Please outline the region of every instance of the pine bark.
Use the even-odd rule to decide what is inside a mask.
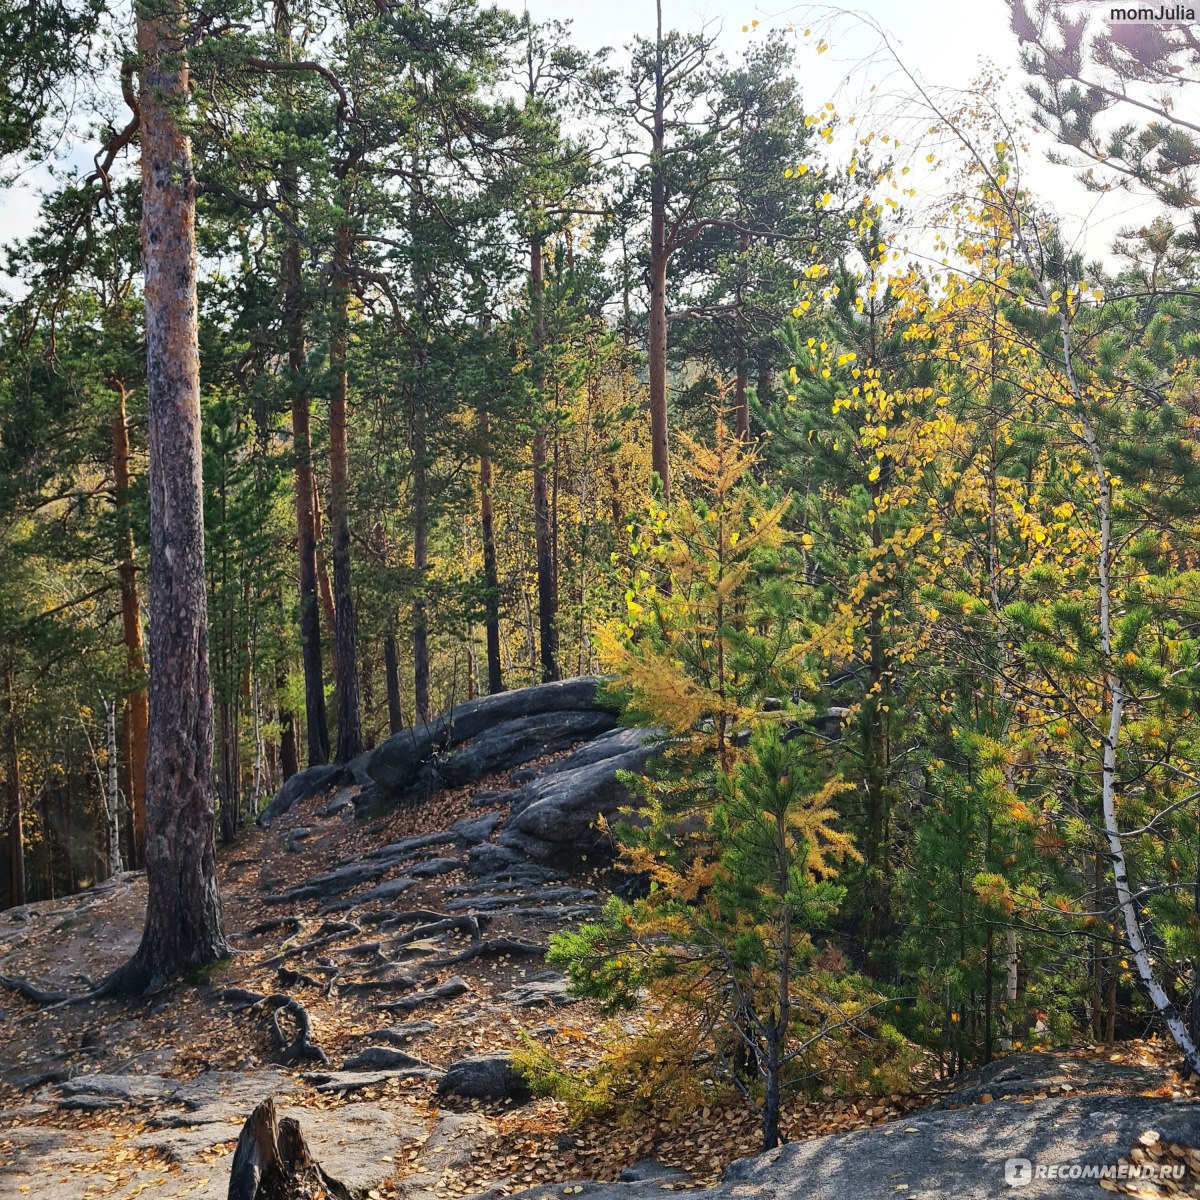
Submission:
[[[320,605],[318,595],[317,544],[312,456],[310,397],[304,371],[306,352],[303,313],[300,246],[296,238],[290,238],[284,253],[285,316],[287,325],[289,381],[291,390],[291,419],[293,440],[295,505],[299,575],[300,632],[305,686],[305,708],[308,766],[321,765],[329,760],[329,739],[323,677]]]
[[[489,695],[505,691],[502,671],[500,637],[500,595],[495,536],[492,490],[493,482],[493,469],[490,454],[490,418],[485,408],[479,411],[479,429],[482,447],[479,467],[482,545],[485,589],[485,628],[488,686]]]
[[[114,989],[141,992],[160,987],[182,970],[209,964],[229,955],[216,883],[211,788],[213,709],[208,666],[201,463],[195,236],[195,186],[189,141],[178,120],[188,95],[184,9],[178,0],[138,13],[142,171],[142,246],[146,327],[150,510],[150,623],[151,647],[146,789],[148,898],[145,927],[138,950],[109,982]]]
[[[661,0],[657,1],[657,32],[654,83],[654,106],[652,115],[651,212],[649,278],[650,297],[648,357],[649,361],[649,398],[651,433],[651,467],[661,480],[664,501],[670,498],[666,371],[667,345],[666,290],[669,253],[666,234],[666,184],[664,176],[665,122],[665,96]]]
[[[547,436],[543,421],[543,412],[536,413],[537,425],[532,442],[532,468],[538,610],[539,656],[541,680],[546,683],[559,678],[557,635],[557,584],[553,550],[553,539],[547,471]],[[543,245],[541,239],[534,237],[530,246],[530,293],[532,312],[532,347],[534,362],[534,378],[540,409],[544,386],[543,354],[545,349],[544,282]]]
[[[146,670],[133,531],[128,515],[131,475],[130,467],[131,453],[126,410],[126,391],[122,382],[117,379],[114,383],[117,399],[111,426],[114,491],[119,530],[117,550],[123,638],[129,689],[124,701],[123,722],[125,792],[130,814],[131,865],[138,868],[144,864],[146,831],[145,792],[148,709],[145,677]]]
[[[315,547],[316,568],[320,600],[326,626],[331,631],[336,631],[335,605],[333,590],[330,580],[330,574],[323,547],[324,534],[323,513],[315,473],[313,477],[312,504]],[[336,682],[337,676],[337,653],[336,636],[329,645],[331,674]]]
[[[419,365],[411,409],[413,492],[413,561],[415,580],[415,591],[412,608],[412,643],[414,682],[414,702],[417,720],[422,723],[430,720],[430,664],[426,588],[429,562],[428,551],[429,497],[426,415],[421,389],[424,381],[424,347],[418,349]]]
[[[401,704],[397,639],[394,632],[390,632],[385,639],[384,648],[387,700],[390,734],[395,734],[403,730],[403,720]]]
[[[363,749],[360,715],[356,647],[356,623],[352,596],[349,515],[349,473],[347,432],[348,400],[349,275],[353,228],[345,223],[338,230],[334,267],[334,301],[333,328],[330,344],[330,364],[334,382],[329,415],[330,505],[336,656],[337,743],[335,761],[344,763],[357,756]]]
[[[750,436],[750,421],[748,387],[749,379],[749,365],[744,349],[739,349],[735,380],[735,434],[743,441],[748,441]]]
[[[27,893],[24,853],[24,829],[21,793],[21,777],[19,743],[17,727],[14,675],[11,667],[5,671],[5,691],[4,704],[7,729],[7,771],[6,824],[8,837],[10,902],[13,907],[26,903]]]
[[[103,703],[105,715],[106,747],[106,801],[107,833],[106,838],[107,870],[109,878],[122,872],[120,838],[120,795],[116,709],[116,702],[105,699]]]
[[[744,338],[744,287],[747,270],[746,258],[749,248],[749,235],[743,231],[739,237],[738,278],[736,298],[742,329],[738,342],[735,381],[735,432],[742,441],[748,441],[750,436],[749,369],[749,354]]]
[[[409,233],[414,245],[410,268],[415,310],[414,374],[409,401],[410,443],[412,459],[413,521],[413,560],[415,587],[412,609],[411,643],[413,658],[415,721],[427,724],[430,718],[430,665],[427,594],[429,513],[428,416],[424,392],[429,363],[426,276],[419,249],[421,208],[420,196],[414,188],[409,205]],[[422,164],[419,149],[415,146],[409,162],[413,183],[422,177]]]

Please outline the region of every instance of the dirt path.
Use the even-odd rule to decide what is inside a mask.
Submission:
[[[513,1048],[527,1035],[579,1067],[597,1058],[606,1025],[590,1005],[573,1001],[540,955],[551,932],[596,910],[613,881],[599,868],[566,875],[533,864],[492,875],[477,873],[478,846],[493,836],[511,779],[502,776],[372,820],[356,822],[348,791],[302,803],[267,830],[251,829],[219,856],[226,922],[238,954],[207,978],[139,1003],[105,1001],[41,1009],[9,991],[0,991],[0,1200],[22,1196],[126,1200],[139,1195],[225,1198],[234,1139],[254,1104],[273,1094],[284,1114],[295,1115],[322,1165],[372,1200],[516,1192],[540,1183],[613,1179],[647,1159],[678,1171],[646,1186],[679,1188],[710,1184],[731,1161],[758,1148],[754,1121],[736,1104],[709,1106],[680,1123],[651,1115],[634,1125],[570,1127],[559,1102],[438,1096],[438,1081],[452,1063]],[[0,975],[26,977],[49,989],[81,988],[127,958],[140,935],[145,879],[128,874],[82,895],[0,914]],[[922,1103],[922,1098],[895,1096],[795,1102],[784,1125],[791,1137],[883,1127]],[[1183,1090],[1152,1045],[1129,1051],[1131,1073],[1121,1082],[1089,1080],[1060,1062],[1041,1087],[1010,1098],[1014,1106],[1103,1091]],[[1004,1081],[991,1082],[996,1096],[963,1093],[975,1107],[998,1098]],[[309,1041],[297,1038],[299,1011],[310,1027]]]

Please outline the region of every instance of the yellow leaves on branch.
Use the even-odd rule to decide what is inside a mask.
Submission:
[[[734,699],[729,665],[734,658],[733,645],[740,633],[753,628],[760,615],[748,587],[753,581],[757,555],[782,545],[786,537],[782,522],[791,500],[786,496],[769,502],[750,474],[757,453],[732,431],[719,412],[712,446],[680,434],[680,464],[675,497],[665,513],[658,501],[651,501],[652,513],[637,532],[638,555],[618,569],[625,591],[625,613],[600,625],[593,634],[601,667],[623,678],[636,707],[652,722],[698,746],[715,735],[697,731],[706,718],[712,718],[718,735],[753,716]],[[790,648],[781,648],[779,662],[785,661]]]
[[[790,806],[788,824],[789,831],[799,840],[803,840],[807,849],[806,867],[810,874],[827,877],[836,876],[836,863],[848,860],[859,863],[864,861],[850,834],[836,828],[833,823],[841,818],[833,804],[837,797],[855,790],[855,785],[840,778],[832,778],[816,793]]]

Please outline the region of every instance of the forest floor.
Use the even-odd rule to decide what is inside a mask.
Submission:
[[[442,931],[412,943],[398,959],[420,975],[419,987],[460,978],[466,989],[405,1012],[375,1008],[413,995],[414,978],[380,956],[382,914],[442,913],[472,893],[461,846],[433,845],[430,872],[396,896],[345,904],[412,869],[398,866],[339,895],[270,902],[289,888],[401,839],[444,831],[457,821],[489,814],[470,800],[485,789],[503,791],[512,781],[502,777],[367,821],[357,820],[350,804],[330,816],[328,797],[302,803],[267,829],[248,828],[218,856],[226,929],[237,953],[208,978],[144,1000],[40,1006],[0,989],[0,1200],[44,1196],[72,1200],[127,1200],[137,1195],[225,1198],[237,1131],[255,1104],[272,1094],[283,1111],[298,1117],[319,1162],[339,1164],[371,1200],[512,1193],[540,1184],[613,1179],[646,1160],[680,1172],[663,1174],[658,1186],[674,1190],[709,1185],[732,1161],[758,1150],[758,1126],[739,1100],[699,1109],[683,1120],[650,1114],[626,1125],[597,1121],[573,1127],[559,1101],[467,1100],[437,1095],[436,1077],[454,1061],[517,1046],[527,1034],[578,1068],[599,1058],[607,1023],[589,1002],[571,1002],[538,956],[519,947],[540,946],[564,923],[564,908],[547,888],[485,906],[485,939],[498,952],[438,965],[475,944],[468,932]],[[145,877],[129,873],[82,894],[0,914],[0,973],[52,989],[78,988],[117,966],[135,949],[143,920]],[[1157,1041],[1049,1055],[1040,1079],[1009,1098],[1026,1105],[1095,1091],[1177,1099],[1197,1095],[1172,1069],[1173,1054]],[[783,1123],[788,1141],[887,1126],[938,1097],[933,1084],[908,1094],[793,1101]],[[332,1065],[277,1066],[269,1012],[235,1003],[227,989],[288,994],[301,1002],[311,1021],[313,1041]],[[337,1069],[399,1020],[406,1050],[437,1069],[417,1078],[389,1070]],[[950,1102],[985,1106],[1006,1097],[985,1076]],[[568,885],[606,895],[613,881],[604,867],[573,873]],[[519,990],[533,980],[550,989],[540,1006]],[[1200,1154],[1189,1167],[1200,1180]]]

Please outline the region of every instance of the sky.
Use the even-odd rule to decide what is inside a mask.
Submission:
[[[845,7],[755,0],[663,0],[663,27],[691,31],[708,24],[718,32],[718,45],[730,59],[739,57],[751,38],[776,36],[790,25],[799,39],[797,66],[805,107],[814,112],[831,100],[844,117],[868,105],[873,84],[895,110],[915,118],[916,110],[904,100],[913,91],[868,21],[884,29],[894,51],[924,84],[936,89],[966,89],[988,66],[1006,75],[1002,105],[1011,115],[1029,116],[1031,105],[1022,92],[1026,79],[1020,65],[1018,42],[1010,28],[1006,0],[846,0]],[[1049,135],[1034,130],[1023,166],[1026,181],[1036,196],[1056,210],[1067,236],[1092,257],[1104,257],[1119,228],[1148,220],[1158,209],[1145,198],[1122,193],[1099,197],[1084,188],[1070,168],[1049,163],[1046,152],[1055,146]],[[655,0],[504,0],[515,11],[525,7],[536,20],[570,20],[575,40],[586,49],[619,48],[636,35],[654,36]],[[939,154],[938,168],[924,169],[924,157],[917,157],[918,205],[943,191],[951,164]],[[830,49],[818,55],[814,43],[827,28]],[[814,30],[806,45],[802,35],[805,27]]]
[[[844,117],[885,96],[897,118],[907,117],[912,128],[924,120],[906,97],[912,92],[890,55],[880,52],[880,37],[861,18],[868,18],[887,31],[894,51],[925,84],[938,88],[966,88],[988,63],[1008,75],[1003,104],[1007,112],[1028,114],[1029,105],[1020,92],[1024,79],[1004,0],[862,0],[854,10],[860,17],[842,16],[829,25],[833,9],[818,5],[789,6],[785,0],[664,0],[664,27],[692,31],[708,24],[728,58],[738,58],[751,38],[790,36],[798,38],[797,68],[806,107],[814,112],[831,99]],[[1084,189],[1069,169],[1046,162],[1050,139],[1040,134],[1024,161],[1025,180],[1042,200],[1051,204],[1062,220],[1065,232],[1092,257],[1102,257],[1120,227],[1141,223],[1154,213],[1153,206],[1126,193],[1098,198]],[[586,49],[620,48],[637,35],[653,36],[655,21],[654,0],[500,0],[518,11],[526,5],[535,20],[570,20],[575,40]],[[0,189],[0,243],[29,233],[37,212],[37,190],[48,182],[46,172],[33,169],[14,188]],[[923,157],[914,157],[918,206],[926,203],[944,189],[952,164],[940,156],[934,168],[925,168]],[[815,40],[828,29],[828,52],[817,54]],[[835,157],[848,158],[845,145],[835,148]],[[91,152],[71,155],[85,165]],[[806,43],[802,36],[806,27],[815,31]],[[793,26],[791,35],[773,32]]]

